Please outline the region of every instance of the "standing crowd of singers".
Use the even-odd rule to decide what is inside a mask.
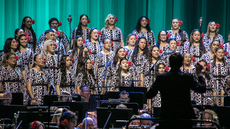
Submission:
[[[116,22],[118,22],[118,18],[111,14],[108,15],[105,20],[105,27],[100,30],[96,28],[88,28],[87,26],[90,22],[89,17],[84,14],[80,16],[79,25],[73,29],[71,41],[69,41],[67,35],[57,28],[62,25],[57,18],[52,18],[48,21],[50,28],[43,33],[38,39],[31,25],[36,22],[30,17],[24,17],[21,28],[16,28],[14,38],[7,38],[5,42],[4,49],[0,56],[0,91],[3,92],[7,91],[12,92],[22,92],[25,98],[41,98],[49,92],[51,85],[56,88],[55,94],[60,95],[61,91],[66,91],[72,94],[80,94],[81,87],[87,85],[90,89],[91,94],[103,94],[107,91],[119,91],[120,86],[130,87],[132,83],[130,80],[141,80],[134,83],[134,87],[146,87],[148,91],[155,80],[156,76],[170,70],[169,61],[169,56],[174,52],[180,52],[184,58],[183,65],[181,68],[182,74],[189,73],[193,74],[197,79],[195,64],[198,62],[204,66],[202,73],[206,81],[207,91],[202,95],[191,91],[191,99],[196,101],[197,104],[212,104],[223,105],[224,100],[223,97],[204,97],[204,95],[224,95],[228,93],[228,87],[227,83],[230,73],[229,64],[230,52],[230,44],[224,42],[223,36],[218,33],[220,25],[214,21],[210,21],[207,27],[207,31],[204,35],[199,29],[194,29],[189,36],[186,31],[179,29],[183,22],[176,18],[172,19],[171,24],[171,30],[161,30],[158,34],[158,41],[156,42],[154,34],[150,27],[150,19],[144,16],[140,17],[137,22],[135,30],[127,36],[126,41],[127,46],[124,46],[123,35],[121,29],[116,26]],[[148,101],[148,109],[152,106],[161,107],[160,93],[156,97]],[[42,104],[44,100],[32,100],[32,104]],[[147,74],[154,64],[154,68]],[[227,37],[230,39],[230,32]]]

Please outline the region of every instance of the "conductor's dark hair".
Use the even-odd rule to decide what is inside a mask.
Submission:
[[[183,56],[179,53],[176,53],[172,54],[169,58],[169,63],[171,68],[174,69],[178,69],[182,66],[183,62]]]

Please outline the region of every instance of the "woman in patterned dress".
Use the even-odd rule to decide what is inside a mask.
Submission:
[[[30,47],[28,47],[32,49],[31,50],[35,51],[35,50],[37,43],[37,39],[36,34],[32,27],[33,21],[31,17],[27,16],[26,15],[23,19],[21,27],[22,30],[23,28],[24,32],[26,32],[29,37],[30,35],[30,41],[28,41]]]
[[[35,98],[36,99],[31,101],[31,103],[34,105],[38,104],[39,105],[43,104],[43,100],[42,99],[44,95],[48,94],[49,88],[50,87],[52,82],[51,81],[50,74],[47,70],[43,69],[43,66],[45,62],[44,57],[43,59],[42,55],[35,55],[34,57],[34,61],[33,68],[29,69],[29,72],[28,70],[26,76],[27,90],[29,95],[31,99]]]
[[[192,62],[194,62],[194,56],[193,58],[190,54],[186,53],[188,54],[184,54],[183,56],[184,60],[183,58],[183,64],[181,68],[180,69],[182,73],[189,73],[194,75],[196,70],[196,68],[193,64],[192,66]]]
[[[134,34],[129,34],[127,37],[126,41],[128,42],[126,42],[127,46],[124,47],[124,48],[127,54],[128,53],[127,55],[129,55],[132,50],[134,50],[136,41],[138,40],[138,37],[133,35]]]
[[[56,89],[57,93],[59,96],[62,91],[66,91],[72,94],[76,93],[75,92],[75,79],[74,72],[70,69],[69,69],[72,64],[72,62],[73,58],[68,56],[69,55],[63,55],[60,62],[60,70],[59,74],[58,78],[59,77],[56,87]]]
[[[179,19],[175,18],[173,19],[172,19],[171,23],[172,25],[171,30],[166,31],[170,34],[170,38],[175,38],[177,42],[178,41],[180,42],[180,46],[177,46],[177,51],[180,51],[184,44],[184,43],[189,41],[188,35],[186,31],[182,31],[184,30],[180,29],[180,25],[182,24],[179,23]]]
[[[196,29],[194,29],[191,33],[190,37],[190,41],[185,43],[182,49],[181,48],[181,53],[182,55],[188,53],[195,58],[195,61],[191,63],[194,65],[197,63],[202,55],[210,51],[210,48],[208,44],[204,42],[203,42],[200,30]]]
[[[167,68],[164,62],[159,62],[156,66],[155,74],[156,76],[154,76],[154,82],[155,80],[157,75],[160,74],[162,74],[168,71],[169,70],[168,67]],[[158,90],[158,94],[153,98],[152,99],[152,105],[149,106],[148,104],[149,107],[148,108],[149,110],[152,106],[155,107],[161,107],[161,100],[160,93]]]
[[[117,49],[113,60],[111,60],[111,62],[107,68],[105,78],[105,86],[112,86],[116,85],[113,83],[116,83],[112,81],[112,77],[115,76],[116,73],[119,67],[120,61],[121,59],[126,58],[125,51],[125,49],[121,47]],[[132,66],[129,67],[130,72],[135,73],[136,73],[136,68],[133,63]],[[115,87],[109,87],[108,90],[110,91],[114,91],[115,89]],[[105,74],[103,71],[103,78],[104,80],[104,74]],[[137,76],[136,74],[135,76]],[[101,81],[103,82],[103,80]]]
[[[177,47],[177,43],[175,42],[177,42],[175,38],[169,38],[168,41],[168,49],[167,47],[166,52],[176,51],[174,52],[176,52]],[[162,57],[162,59],[168,67],[169,65],[169,57],[174,53],[169,53],[171,54],[167,54]]]
[[[74,28],[72,32],[72,40],[78,35],[82,36],[83,38],[83,39],[87,40],[89,35],[90,30],[91,29],[87,27],[87,23],[91,22],[88,20],[90,20],[86,14],[82,14],[80,17],[80,18],[79,22],[78,27]]]
[[[165,30],[161,30],[158,35],[158,42],[155,44],[159,47],[158,48],[164,51],[168,48],[168,44],[167,39],[168,41],[167,35],[167,31]]]
[[[213,95],[213,89],[210,84],[211,84],[210,81],[212,79],[208,72],[210,69],[210,64],[206,63],[204,60],[201,60],[198,62],[204,66],[202,70],[201,71],[202,74],[204,79],[205,79],[206,87],[206,91],[203,95],[209,95]],[[203,99],[202,100],[198,101],[196,99],[197,103],[197,104],[201,105],[202,103],[201,101],[204,101],[203,102],[203,106],[204,105],[213,105],[213,97],[205,97],[203,96]],[[195,96],[197,97],[195,98],[202,98],[201,95],[202,94],[197,93],[195,94],[199,96]],[[196,73],[195,74],[195,78],[198,79],[198,77]]]
[[[20,70],[17,66],[17,59],[18,59],[15,53],[9,52],[5,55],[5,56],[1,66],[0,69],[0,92],[3,92],[8,91],[12,93],[19,92],[23,92],[23,78],[22,74]]]
[[[116,27],[116,24],[117,20],[115,20],[115,16],[111,14],[110,14],[106,17],[105,22],[105,26],[106,27],[102,28],[101,32],[100,41],[101,41],[105,38],[107,38],[111,40],[114,44],[112,47],[112,51],[114,51],[115,52],[117,48],[122,47],[124,47],[124,44],[122,32],[120,28]]]
[[[135,45],[135,49],[131,52],[130,53],[128,56],[128,60],[133,62],[137,69],[137,74],[139,77],[141,70],[141,66],[143,62],[147,59],[148,59],[148,48],[147,41],[145,37],[140,37],[137,41]]]
[[[212,77],[211,81],[211,85],[213,89],[213,95],[224,95],[225,91],[227,88],[227,79],[229,78],[230,72],[229,64],[224,57],[224,52],[223,48],[219,47],[218,49],[217,47],[213,60],[210,65],[210,74]],[[224,97],[217,97],[213,99],[215,104],[224,106]]]
[[[151,45],[148,47],[155,45],[156,42],[154,34],[150,27],[149,22],[150,24],[150,21],[147,17],[143,16],[142,16],[138,19],[135,30],[131,33],[134,35],[140,37],[144,36],[146,39],[146,41]]]
[[[24,62],[23,66],[24,66],[26,71],[27,71],[31,68],[32,68],[34,56],[34,52],[29,48],[28,49],[26,36],[25,34],[21,34],[20,36],[19,34],[18,41],[17,53],[21,53],[22,57],[22,59]],[[25,81],[25,74],[23,74],[24,79]]]
[[[52,40],[48,40],[44,42],[43,52],[42,56],[44,57],[47,62],[44,64],[43,68],[49,72],[51,76],[52,84],[53,85],[56,87],[59,77],[58,76],[60,71],[59,68],[59,64],[58,55],[55,54],[55,41]]]
[[[77,35],[73,40],[73,44],[71,50],[70,49],[67,53],[68,56],[69,54],[69,57],[72,57],[74,61],[78,60],[78,58],[80,50],[83,46],[83,38],[79,35]]]
[[[115,91],[119,91],[119,87],[131,87],[132,85],[132,81],[130,80],[137,80],[135,71],[131,70],[128,69],[132,66],[132,63],[130,62],[125,58],[124,58],[120,60],[119,67],[115,74],[112,78],[113,86],[115,89]],[[138,83],[137,81],[135,85],[135,83],[135,81],[133,86],[137,86],[136,85]]]
[[[148,75],[146,75],[149,71],[151,67],[155,64],[158,59],[160,55],[158,47],[155,45],[151,47],[150,46],[150,50],[148,55],[149,55],[147,59],[142,63],[140,71],[140,79],[141,81],[140,86],[142,87],[146,87],[148,91],[149,89],[152,85],[154,81],[155,75],[156,77],[155,73],[156,67],[153,68],[155,69],[152,69]],[[161,62],[162,62],[160,59],[157,63],[157,64]]]
[[[99,34],[98,35],[98,30],[96,28],[92,28],[90,31],[89,35],[89,39],[86,40],[86,46],[91,52],[91,54],[89,56],[90,60],[93,61],[96,54],[100,52],[101,51],[102,51],[103,46],[101,41],[98,40]]]
[[[88,86],[90,89],[91,94],[96,94],[96,88],[94,87],[98,86],[96,84],[96,79],[94,73],[93,66],[93,62],[88,58],[84,58],[83,63],[82,61],[81,66],[78,67],[76,81],[76,86],[75,90],[77,94],[80,94],[80,88],[84,86]]]
[[[2,64],[2,62],[6,54],[10,52],[15,53],[17,49],[17,43],[15,39],[13,38],[7,38],[5,42],[3,51],[0,56],[0,64]]]
[[[17,28],[15,31],[14,39],[18,40],[19,35],[23,34],[24,32],[24,30],[20,28]]]
[[[210,21],[207,27],[207,31],[205,35],[204,36],[203,41],[210,45],[211,44],[213,40],[219,40],[221,45],[223,45],[225,42],[222,35],[218,34],[219,30],[219,26],[218,23],[217,23],[214,21]]]
[[[95,75],[97,76],[98,82],[98,86],[102,86],[102,80],[103,74],[105,70],[105,69],[107,66],[109,61],[110,61],[114,58],[115,54],[112,50],[111,52],[111,40],[107,38],[106,37],[103,41],[103,51],[100,52],[95,55],[95,59],[94,60],[95,64],[94,69],[95,67],[94,71],[95,69]]]
[[[213,59],[216,49],[220,46],[220,41],[218,40],[213,40],[211,44],[210,43],[210,47],[211,51],[206,53],[201,56],[200,60],[204,60],[206,62],[210,64]]]
[[[228,52],[227,57],[229,62],[230,60],[230,32],[229,30],[228,39],[228,43],[225,43],[223,46],[225,51]]]

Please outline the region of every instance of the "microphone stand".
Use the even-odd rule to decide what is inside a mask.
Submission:
[[[111,64],[111,61],[108,61],[106,64],[105,68],[105,72],[103,77],[103,81],[102,88],[106,86],[104,86],[105,80],[105,79],[107,71],[108,66]],[[106,88],[106,94],[107,92],[107,86]]]

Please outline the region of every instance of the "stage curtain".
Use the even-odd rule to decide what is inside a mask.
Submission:
[[[71,13],[73,19],[71,25],[71,29],[75,28],[78,24],[80,15],[83,14],[87,14],[91,20],[91,22],[87,27],[101,29],[105,26],[105,20],[106,16],[110,13],[114,14],[118,19],[117,26],[121,28],[125,41],[128,34],[132,32],[135,28],[137,21],[140,16],[145,16],[149,17],[151,21],[150,26],[154,33],[157,39],[158,32],[163,29],[167,30],[171,29],[171,22],[172,18],[177,18],[183,21],[183,25],[181,25],[181,29],[187,31],[189,35],[193,29],[198,28],[199,30],[199,25],[198,21],[201,15],[203,18],[203,22],[202,31],[205,33],[207,29],[207,25],[209,21],[213,20],[217,22],[221,25],[219,33],[223,35],[227,43],[227,36],[230,29],[230,17],[226,17],[230,14],[230,2],[226,0],[160,0],[0,0],[0,14],[1,18],[0,23],[1,32],[0,41],[0,50],[2,50],[5,42],[6,38],[14,36],[14,29],[21,27],[22,20],[24,16],[31,16],[36,22],[33,26],[38,38],[45,30],[49,29],[48,20],[53,17],[58,18],[62,25],[59,29],[65,32],[69,37],[70,33],[70,28],[67,19]]]

